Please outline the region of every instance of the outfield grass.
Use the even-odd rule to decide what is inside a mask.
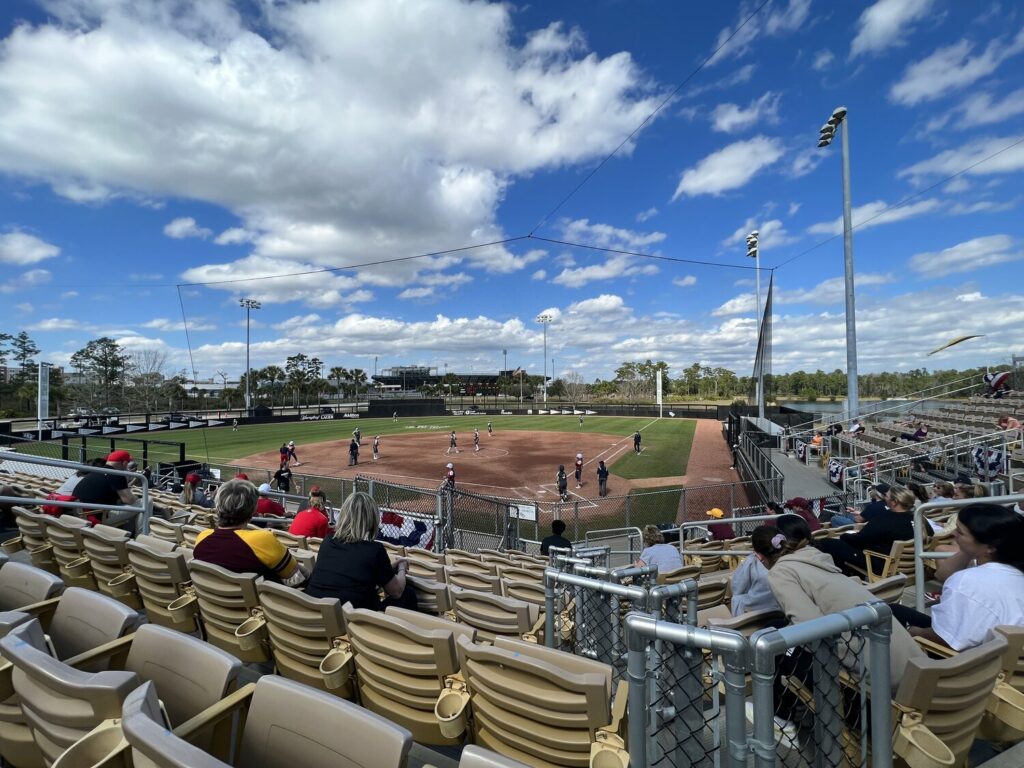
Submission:
[[[639,455],[629,450],[612,465],[616,474],[627,479],[680,476],[685,474],[694,435],[696,423],[692,420],[648,420],[648,426],[641,431],[642,439],[641,447],[643,451]]]
[[[356,426],[360,428],[364,442],[376,435],[421,434],[433,427],[439,433],[455,428],[461,434],[478,427],[483,433],[489,420],[497,432],[515,430],[525,431],[582,432],[617,435],[626,440],[638,429],[643,436],[643,455],[635,456],[630,449],[611,465],[619,476],[631,478],[684,475],[695,428],[695,421],[679,419],[658,420],[647,417],[587,417],[581,429],[576,416],[481,416],[401,417],[396,423],[390,419],[341,419],[330,421],[274,423],[240,426],[236,433],[228,426],[203,429],[174,431],[162,430],[154,432],[112,436],[130,451],[132,443],[120,442],[125,437],[184,442],[188,458],[206,462],[228,464],[241,457],[276,450],[283,443],[294,440],[301,460],[303,445],[349,439]],[[150,462],[177,459],[177,452],[169,446],[150,445]],[[90,445],[103,445],[103,440],[93,438]]]

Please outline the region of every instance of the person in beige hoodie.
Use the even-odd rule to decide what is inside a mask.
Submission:
[[[862,584],[844,575],[830,556],[811,545],[811,533],[805,520],[796,515],[783,515],[776,520],[776,526],[785,540],[778,540],[778,550],[767,558],[769,587],[791,623],[799,623],[878,600]],[[892,625],[890,668],[892,689],[898,687],[910,659],[928,657],[900,623],[894,619]],[[839,643],[840,661],[851,670],[857,669],[861,655],[867,652],[866,642],[847,634]],[[785,660],[802,679],[809,682],[810,668],[810,654],[798,649]],[[777,710],[782,719],[790,719],[791,711],[781,690],[781,683],[777,683]],[[793,674],[793,670],[788,668],[783,674]]]

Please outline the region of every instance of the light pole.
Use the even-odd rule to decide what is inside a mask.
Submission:
[[[543,345],[544,363],[543,380],[543,402],[547,405],[548,398],[547,377],[546,372],[547,368],[546,341],[547,326],[554,320],[554,316],[550,314],[544,313],[537,317],[535,321],[543,326]]]
[[[762,318],[761,313],[759,248],[758,244],[759,232],[755,229],[746,237],[747,256],[755,259],[756,289],[756,326],[755,363],[757,371],[756,397],[759,417],[764,419],[765,411],[763,384],[763,361],[757,361],[757,348],[760,343]]]
[[[502,352],[504,360],[503,367],[503,379],[507,381],[507,356],[508,350],[503,348]],[[499,395],[500,393],[500,386],[499,388]]]
[[[251,393],[250,388],[251,384],[250,359],[250,312],[261,308],[260,302],[251,298],[239,299],[239,303],[246,311],[246,393],[245,397],[246,407],[246,414],[250,416],[251,410]]]
[[[850,184],[848,127],[847,109],[841,106],[836,108],[829,119],[821,129],[818,148],[829,147],[837,130],[841,129],[842,138],[841,145],[842,165],[845,292],[846,337],[848,393],[848,420],[858,416],[859,406],[857,364],[852,225],[851,197]]]

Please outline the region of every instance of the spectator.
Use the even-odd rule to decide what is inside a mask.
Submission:
[[[85,512],[93,523],[102,522],[107,525],[116,526],[121,525],[135,533],[135,519],[142,510],[140,499],[136,498],[129,488],[127,476],[105,474],[98,472],[90,472],[77,483],[74,494],[80,502],[113,505],[128,505],[136,508],[131,510]],[[124,450],[115,450],[108,455],[104,463],[105,467],[124,471],[132,458],[129,452]]]
[[[199,474],[193,473],[189,473],[186,477],[180,497],[181,502],[186,505],[194,505],[211,510],[214,506],[214,502],[207,494],[198,488],[201,478]]]
[[[785,507],[787,511],[798,515],[805,520],[812,532],[819,530],[823,527],[812,511],[810,502],[805,497],[795,497],[785,502]]]
[[[293,473],[289,466],[288,461],[281,463],[279,469],[275,472],[274,477],[278,490],[284,493],[291,493],[291,482]]]
[[[338,523],[333,535],[322,543],[309,583],[306,588],[306,594],[316,598],[337,597],[341,603],[351,603],[353,607],[382,611],[389,605],[416,610],[416,594],[406,580],[407,558],[398,558],[393,566],[384,545],[374,539],[379,530],[380,518],[378,507],[367,493],[355,492],[347,498],[340,509]],[[381,587],[388,597],[382,602],[378,596],[378,591]]]
[[[859,571],[867,572],[868,568],[864,551],[869,550],[888,556],[895,541],[912,539],[914,533],[912,511],[916,501],[914,494],[905,488],[891,489],[885,497],[890,513],[873,518],[859,531],[842,534],[838,539],[825,539],[818,543],[819,549],[831,555],[836,565],[851,575],[860,575]],[[876,573],[880,573],[885,563],[876,558],[873,562]]]
[[[734,617],[746,612],[762,610],[781,610],[769,585],[766,563],[772,555],[781,552],[785,539],[775,526],[763,525],[754,529],[751,535],[751,544],[753,551],[737,568],[732,577],[732,589],[731,610]]]
[[[309,493],[308,507],[298,512],[290,525],[288,532],[294,535],[325,539],[330,532],[329,523],[329,513],[325,493],[318,487],[314,486]]]
[[[866,523],[889,512],[890,510],[886,502],[886,498],[890,490],[890,485],[883,483],[879,483],[869,489],[868,495],[871,500],[864,507],[860,512],[854,515],[854,522],[859,523]]]
[[[682,558],[677,548],[665,543],[662,531],[653,525],[646,525],[643,531],[643,539],[644,547],[637,562],[638,565],[655,565],[660,573],[676,570],[682,567],[683,563]]]
[[[859,434],[864,432],[865,430],[863,426],[858,419],[853,419],[850,424],[847,430],[846,429],[847,434],[854,435]]]
[[[735,530],[730,523],[718,522],[720,523],[709,523],[707,527],[711,535],[711,540],[721,541],[736,538]],[[714,508],[709,510],[705,513],[708,517],[721,520],[725,515],[724,511],[719,508]]]
[[[843,575],[828,555],[811,545],[811,532],[802,518],[795,515],[785,515],[776,520],[776,528],[786,538],[780,550],[767,555],[768,582],[775,597],[791,622],[795,624],[839,612],[876,599],[862,584]],[[780,656],[775,682],[775,697],[778,726],[787,736],[794,737],[796,729],[790,721],[797,701],[796,696],[783,685],[781,677],[785,675],[798,678],[807,683],[811,680],[812,655],[799,646],[790,654]],[[893,619],[890,646],[891,683],[894,690],[900,684],[910,659],[925,658],[925,654],[899,622]],[[845,634],[839,641],[839,656],[842,663],[853,671],[861,661],[865,649],[860,639]]]
[[[918,422],[915,431],[912,433],[904,432],[899,435],[891,438],[891,442],[896,443],[900,439],[913,442],[921,442],[927,439],[929,432],[928,425],[923,422]]]
[[[955,490],[952,483],[945,481],[938,481],[933,486],[933,497],[936,499],[952,499]]]
[[[823,442],[823,437],[821,432],[815,432],[814,436],[812,437],[811,444],[816,447],[820,447]]]
[[[1000,430],[1020,430],[1021,424],[1019,420],[1007,414],[1004,414],[998,419],[997,424]]]
[[[234,479],[249,481],[249,478],[247,474],[240,472],[238,472],[235,477]]]
[[[552,534],[544,538],[541,543],[541,554],[545,556],[549,555],[550,547],[566,549],[572,550],[572,542],[565,538],[563,535],[566,529],[566,525],[564,521],[560,520],[554,520],[551,526]]]
[[[258,488],[259,497],[255,513],[256,517],[286,517],[286,510],[281,504],[268,496],[273,490],[272,486],[268,483],[263,483]]]
[[[1000,625],[1024,626],[1024,520],[1012,510],[994,504],[978,503],[961,509],[954,537],[958,550],[952,559],[961,567],[945,581],[939,603],[933,607],[930,617],[902,607],[894,607],[894,614],[910,626],[911,633],[960,651],[977,646],[993,638],[993,628]]]
[[[217,523],[215,528],[202,531],[198,534],[193,552],[195,559],[211,563],[237,573],[255,573],[270,581],[292,585],[300,584],[307,577],[300,565],[269,530],[246,528],[256,511],[258,499],[257,489],[249,482],[235,479],[222,484],[216,495]]]

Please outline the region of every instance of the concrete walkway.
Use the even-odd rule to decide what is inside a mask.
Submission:
[[[784,476],[784,495],[787,499],[799,496],[810,499],[836,494],[840,491],[827,481],[824,472],[816,463],[807,465],[776,449],[771,450],[771,460],[773,464]]]

